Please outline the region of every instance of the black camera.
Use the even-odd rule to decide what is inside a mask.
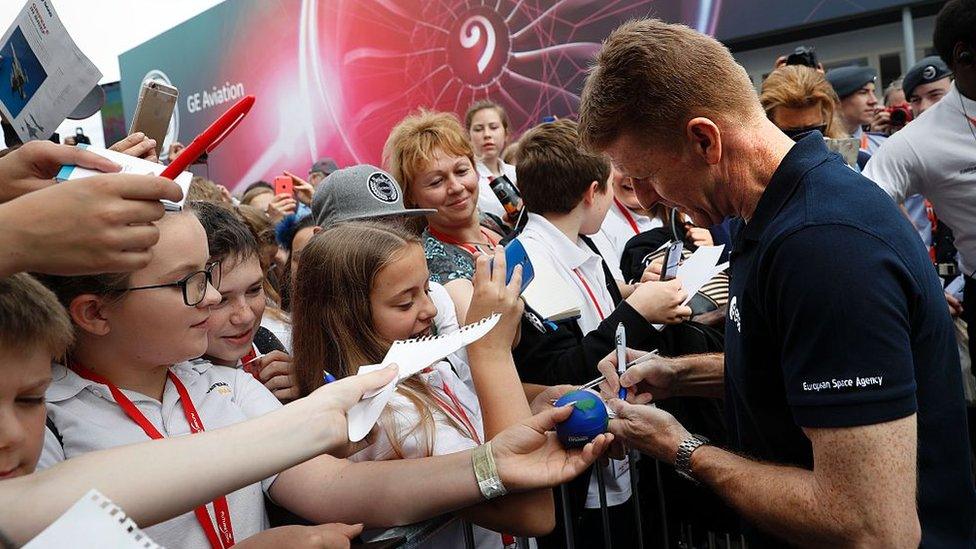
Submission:
[[[814,47],[800,46],[795,49],[793,53],[788,56],[785,62],[786,65],[802,65],[817,69],[818,63]]]

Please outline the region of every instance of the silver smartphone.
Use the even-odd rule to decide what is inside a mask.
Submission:
[[[156,140],[156,156],[161,154],[163,144],[178,97],[178,92],[177,88],[161,82],[151,80],[144,83],[141,89],[129,133],[142,132],[148,137]]]
[[[683,244],[680,240],[670,243],[666,249],[662,265],[661,281],[667,281],[672,280],[677,277],[677,272],[683,250]]]

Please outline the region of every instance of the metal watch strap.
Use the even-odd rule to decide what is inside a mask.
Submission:
[[[487,501],[507,494],[507,490],[500,479],[491,449],[491,441],[479,446],[472,451],[472,462],[479,488],[483,496]]]
[[[692,434],[680,443],[676,454],[675,465],[675,469],[679,475],[688,480],[698,484],[698,480],[693,477],[691,469],[691,457],[694,451],[703,445],[708,444],[710,440],[700,435],[696,435]]]

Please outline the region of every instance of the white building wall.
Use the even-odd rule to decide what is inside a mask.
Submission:
[[[833,67],[854,64],[858,59],[866,58],[868,65],[880,71],[879,56],[903,51],[902,27],[900,22],[831,35],[780,44],[776,46],[739,52],[734,54],[737,61],[744,66],[755,84],[759,87],[765,75],[772,71],[774,63],[778,56],[791,54],[795,48],[802,45],[815,47],[819,61],[828,67]],[[916,61],[924,56],[925,48],[931,48],[935,20],[935,16],[914,19],[914,33],[916,44]],[[902,73],[907,68],[902,65]]]

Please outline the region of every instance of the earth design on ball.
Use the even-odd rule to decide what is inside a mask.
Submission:
[[[599,435],[607,431],[609,416],[606,406],[602,399],[594,392],[583,390],[577,390],[566,394],[557,400],[555,404],[556,407],[562,406],[572,403],[573,411],[567,420],[558,424],[556,428],[557,437],[565,448],[577,448],[582,447]]]

